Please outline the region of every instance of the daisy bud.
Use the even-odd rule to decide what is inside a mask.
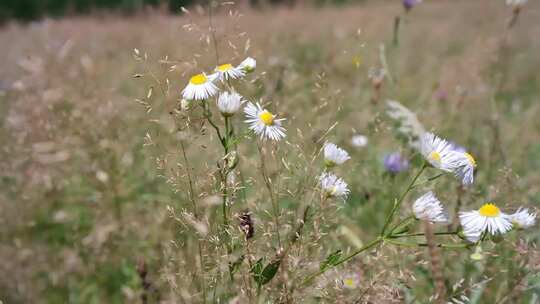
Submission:
[[[523,229],[528,228],[534,225],[535,223],[536,215],[528,212],[528,209],[524,209],[520,208],[513,214],[509,215],[511,221],[515,228],[519,229]]]
[[[343,164],[346,161],[350,159],[350,157],[348,153],[343,149],[332,143],[325,143],[324,148],[324,153],[325,165],[328,167],[334,167],[334,166]]]
[[[351,139],[351,143],[354,147],[358,147],[358,148],[366,146],[368,143],[368,139],[366,136],[359,134],[355,134]]]
[[[350,191],[346,182],[345,182],[340,178],[330,173],[323,173],[319,178],[322,191],[327,198],[342,198],[346,199]]]
[[[219,95],[217,102],[217,106],[219,110],[223,116],[228,117],[233,116],[240,108],[243,102],[242,96],[235,92],[224,92]]]
[[[413,206],[413,211],[417,219],[419,219],[431,222],[439,222],[443,223],[448,222],[448,217],[441,203],[434,194],[431,190],[416,200]]]
[[[250,57],[248,57],[238,65],[238,68],[243,70],[246,73],[250,73],[254,71],[256,67],[256,60]]]

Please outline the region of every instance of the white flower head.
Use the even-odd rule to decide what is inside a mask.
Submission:
[[[366,136],[359,134],[355,134],[351,139],[351,144],[355,147],[363,147],[367,145],[368,143],[368,139]]]
[[[361,282],[360,281],[360,275],[356,273],[352,273],[343,276],[340,281],[341,285],[346,289],[355,289],[359,287]]]
[[[182,97],[187,100],[203,100],[213,96],[218,92],[218,88],[214,85],[213,80],[214,82],[216,76],[214,74],[208,76],[204,73],[200,73],[191,77],[188,84],[182,92]]]
[[[247,119],[244,121],[249,124],[249,129],[253,130],[253,131],[263,139],[270,139],[275,141],[279,141],[286,136],[285,132],[286,130],[281,126],[281,122],[285,119],[276,119],[276,116],[267,110],[261,107],[259,103],[255,104],[249,102],[245,108],[243,109]]]
[[[346,182],[341,179],[333,174],[329,173],[324,173],[319,177],[321,188],[326,197],[332,197],[341,198],[345,199],[348,195],[350,191]]]
[[[460,212],[459,216],[461,225],[463,228],[463,232],[469,241],[476,242],[483,233],[488,233],[492,235],[503,234],[512,229],[512,224],[510,220],[510,216],[504,213],[495,205],[491,203],[486,203],[480,209],[466,212]]]
[[[453,172],[454,167],[451,166],[450,160],[450,156],[453,151],[449,142],[445,140],[438,137],[432,133],[427,132],[422,135],[420,141],[420,152],[424,157],[433,167],[449,172]]]
[[[251,57],[247,57],[246,59],[241,62],[238,66],[238,68],[242,70],[246,73],[249,73],[254,71],[256,67],[256,61],[255,59]]]
[[[470,229],[469,230],[465,230],[464,229],[463,234],[468,241],[473,243],[477,243],[480,239],[483,233],[484,232],[480,230]]]
[[[324,146],[324,154],[325,164],[329,167],[333,167],[333,166],[342,164],[350,158],[349,154],[343,149],[332,143],[331,143],[326,142]]]
[[[471,185],[474,180],[474,169],[476,168],[477,164],[474,158],[470,153],[464,152],[453,151],[448,154],[447,162],[448,160],[448,167],[451,168],[456,177],[462,181],[463,185]]]
[[[222,81],[226,81],[230,79],[237,79],[241,78],[245,76],[245,74],[244,70],[238,67],[234,67],[232,64],[228,63],[227,64],[223,64],[216,67],[215,70],[216,73],[218,78]]]
[[[242,96],[235,92],[224,92],[219,95],[217,102],[217,106],[219,110],[223,116],[231,116],[235,114],[239,109],[243,102]]]
[[[509,215],[510,219],[510,220],[514,225],[516,228],[521,229],[529,228],[535,224],[536,216],[536,215],[528,212],[528,209],[519,208],[514,214]]]
[[[432,191],[426,193],[420,197],[414,202],[413,207],[413,211],[417,219],[423,220],[431,222],[436,222],[445,223],[449,221],[448,216],[441,203]]]

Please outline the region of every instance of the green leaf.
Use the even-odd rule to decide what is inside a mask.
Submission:
[[[258,285],[262,285],[262,274],[263,268],[262,259],[261,257],[252,267],[251,272],[253,276],[253,278]]]
[[[281,261],[281,259],[277,259],[268,264],[263,270],[261,274],[261,285],[264,285],[271,281],[272,279],[276,274],[279,268]]]
[[[341,250],[337,250],[329,255],[321,264],[320,266],[320,270],[323,270],[331,266],[334,266],[340,259],[342,255],[342,251]]]

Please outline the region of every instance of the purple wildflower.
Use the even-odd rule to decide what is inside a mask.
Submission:
[[[408,11],[421,2],[421,0],[402,0],[402,3],[406,11]]]
[[[400,152],[394,152],[390,154],[389,154],[384,157],[384,165],[385,169],[391,173],[398,173],[407,170],[409,167],[409,161],[405,158],[402,156]]]

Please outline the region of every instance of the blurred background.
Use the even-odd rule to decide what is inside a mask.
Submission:
[[[152,9],[175,14],[180,13],[180,7],[185,7],[196,4],[204,4],[204,1],[190,0],[3,0],[0,4],[0,22],[6,22],[7,20],[14,19],[22,21],[29,21],[38,19],[44,17],[55,17],[102,13],[112,13],[125,15],[139,13],[146,9]],[[240,5],[247,5],[257,7],[281,4],[291,6],[301,2],[309,2],[316,5],[329,4],[358,3],[364,2],[367,0],[315,0],[311,1],[299,0],[243,0],[234,2]],[[387,0],[376,0],[382,2]]]
[[[192,166],[200,200],[211,229],[219,229],[219,209],[216,205],[215,162],[219,144],[206,127],[192,132],[187,142],[188,164],[179,154],[179,140],[184,138],[171,115],[180,112],[180,92],[192,74],[215,68],[215,50],[209,30],[208,3],[186,0],[0,0],[0,301],[7,303],[144,303],[141,294],[150,292],[154,303],[194,303],[194,229],[175,216],[190,206],[184,168]],[[449,182],[437,184],[438,195],[450,207],[475,208],[489,198],[511,211],[522,205],[537,211],[540,199],[540,1],[530,0],[521,10],[516,23],[508,26],[516,11],[502,0],[426,0],[408,10],[400,0],[349,1],[345,0],[247,0],[243,2],[213,2],[213,18],[220,60],[236,64],[248,56],[257,58],[257,70],[241,90],[252,100],[273,100],[272,106],[287,119],[288,143],[280,146],[290,165],[285,169],[278,160],[269,165],[272,176],[283,176],[278,195],[286,221],[292,223],[299,199],[293,197],[311,165],[306,157],[320,149],[322,135],[348,150],[353,159],[339,172],[349,184],[352,192],[347,202],[328,215],[324,246],[312,246],[312,261],[320,260],[337,248],[352,248],[378,234],[384,213],[409,178],[415,161],[385,113],[385,99],[396,99],[414,111],[424,126],[465,147],[476,157],[479,165],[473,190],[462,192]],[[540,232],[535,228],[485,249],[485,259],[473,262],[468,251],[446,253],[443,258],[449,288],[472,297],[471,303],[538,303],[540,289],[538,240]],[[434,287],[422,250],[384,249],[379,255],[357,260],[352,268],[363,276],[362,291],[376,303],[415,303],[432,295]],[[250,183],[247,205],[255,214],[257,254],[274,252],[266,238],[269,206],[259,174],[256,146],[247,141],[240,148],[245,158],[240,165]],[[313,289],[299,296],[321,303],[352,303],[359,291],[329,288],[312,299]],[[381,86],[375,92],[373,70],[387,70]],[[405,157],[408,165],[388,165],[388,155]],[[247,208],[243,204],[232,208],[235,213]],[[363,135],[367,140],[351,141],[355,135]],[[242,125],[242,117],[235,117],[235,124]],[[225,295],[220,303],[231,300]]]

